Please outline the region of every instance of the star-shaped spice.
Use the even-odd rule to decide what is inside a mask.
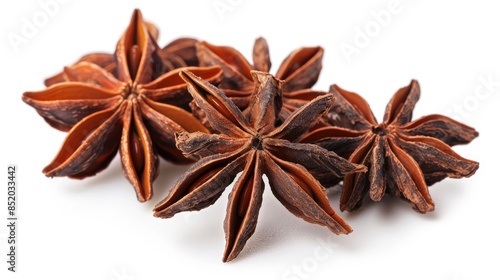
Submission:
[[[430,115],[411,121],[414,107],[420,96],[420,88],[418,82],[414,80],[406,87],[399,89],[387,105],[383,122],[378,124],[367,102],[360,96],[355,93],[344,90],[334,84],[329,91],[335,96],[337,101],[329,113],[330,121],[334,126],[317,129],[306,136],[302,141],[314,142],[347,158],[352,162],[365,165],[369,172],[345,176],[340,203],[341,210],[351,211],[359,208],[366,193],[374,201],[380,201],[386,192],[409,201],[415,210],[423,213],[434,210],[434,203],[428,191],[429,186],[447,177],[459,178],[472,176],[479,167],[479,163],[461,157],[450,148],[451,145],[468,143],[479,135],[474,129],[442,115]]]
[[[353,164],[335,154],[315,145],[295,142],[332,106],[334,100],[332,95],[324,95],[316,98],[289,116],[281,125],[277,125],[281,107],[281,82],[268,73],[253,71],[254,87],[249,109],[242,113],[237,107],[222,91],[190,72],[181,72],[181,76],[189,84],[188,88],[198,106],[204,111],[210,124],[220,134],[192,133],[183,132],[176,134],[177,146],[186,156],[200,158],[179,180],[166,198],[157,205],[154,210],[157,217],[168,218],[182,211],[200,210],[214,203],[233,180],[238,172],[243,172],[235,183],[230,195],[224,227],[226,235],[226,245],[223,261],[230,261],[236,257],[255,230],[264,187],[263,174],[268,177],[271,189],[276,198],[292,213],[306,221],[325,226],[335,234],[348,234],[352,229],[331,209],[324,187],[313,177],[312,173],[325,173],[338,177],[355,172],[365,171],[365,167]]]
[[[136,10],[127,29],[119,41],[115,53],[116,77],[106,70],[93,63],[81,62],[65,69],[64,75],[68,82],[57,83],[39,92],[27,92],[23,94],[23,100],[34,108],[52,127],[69,132],[59,152],[50,164],[42,170],[47,177],[64,176],[81,179],[95,174],[106,168],[115,155],[120,149],[122,167],[125,175],[135,189],[139,201],[149,200],[152,195],[152,182],[157,174],[158,154],[168,160],[181,163],[189,161],[175,148],[174,133],[182,131],[200,131],[207,132],[207,129],[188,112],[184,110],[192,99],[186,89],[187,84],[177,75],[180,70],[170,71],[153,80],[153,73],[158,69],[162,69],[161,60],[156,59],[158,50],[157,46],[150,34],[140,12]],[[221,70],[217,67],[189,69],[211,81],[216,81],[221,74]]]
[[[269,72],[271,64],[268,45],[264,38],[258,38],[255,42],[253,50],[253,65],[250,64],[241,53],[231,47],[225,46],[217,46],[204,42],[199,42],[196,46],[200,66],[212,66],[216,65],[220,66],[223,70],[224,79],[218,87],[223,90],[230,99],[242,110],[247,108],[250,103],[253,90],[253,82],[251,71],[256,70],[264,72]],[[285,119],[294,111],[316,97],[327,93],[321,91],[317,91],[310,89],[317,81],[322,67],[322,61],[324,50],[320,47],[304,47],[294,51],[282,62],[277,71],[275,77],[283,81],[282,98],[283,104],[280,118]]]

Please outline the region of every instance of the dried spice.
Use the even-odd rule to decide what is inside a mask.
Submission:
[[[171,71],[178,68],[192,66],[198,66],[199,64],[196,54],[196,49],[195,45],[198,41],[192,38],[178,38],[167,45],[163,48],[157,50],[154,59],[161,60],[156,62],[157,65],[161,65],[161,69],[154,69],[159,71],[154,72],[151,78],[155,79],[166,72]],[[89,62],[97,65],[114,75],[116,78],[117,72],[117,66],[114,54],[110,53],[91,53],[80,58],[73,66],[74,66],[80,62]],[[63,82],[71,81],[71,79],[64,71],[44,80],[46,86],[49,86]],[[159,32],[155,25],[151,23],[145,22],[144,23],[153,42],[156,42]]]
[[[315,145],[294,142],[299,138],[331,107],[334,100],[332,95],[324,95],[316,98],[289,116],[281,125],[277,125],[282,103],[281,98],[282,82],[266,72],[250,71],[255,83],[248,110],[241,112],[233,102],[220,90],[192,73],[182,71],[181,75],[189,84],[188,88],[198,106],[204,111],[211,126],[221,134],[192,133],[182,132],[176,135],[178,148],[188,157],[202,158],[180,178],[167,197],[156,206],[154,216],[168,218],[182,211],[200,210],[214,203],[239,172],[243,171],[230,193],[224,225],[226,236],[226,247],[222,261],[230,261],[236,257],[255,230],[264,188],[263,173],[268,177],[271,189],[276,198],[292,213],[308,222],[325,226],[335,234],[347,234],[352,230],[331,208],[324,188],[308,170],[324,173],[339,177],[356,172],[365,171],[365,167],[353,164],[335,154]]]
[[[399,89],[387,105],[383,122],[378,124],[367,102],[360,96],[334,85],[329,89],[337,101],[332,107],[329,120],[333,126],[318,129],[301,139],[306,142],[314,142],[347,158],[354,163],[365,165],[370,170],[366,173],[361,173],[345,176],[340,203],[341,210],[352,211],[361,206],[363,197],[367,194],[374,201],[380,201],[387,192],[410,202],[415,210],[423,213],[434,210],[434,203],[428,191],[429,186],[447,177],[459,178],[472,176],[479,167],[479,163],[461,157],[449,147],[453,145],[468,143],[479,135],[474,129],[442,115],[430,115],[411,121],[414,107],[420,96],[420,88],[418,82],[414,80],[406,87]]]
[[[242,110],[246,109],[250,103],[253,90],[253,80],[251,74],[252,69],[264,72],[269,72],[271,64],[268,45],[264,38],[258,38],[255,42],[253,50],[253,66],[248,62],[243,55],[232,47],[212,45],[206,42],[199,42],[196,46],[200,66],[208,66],[219,65],[223,70],[224,74],[224,78],[222,82],[218,87],[223,90],[230,99]],[[280,117],[284,121],[291,113],[316,97],[327,93],[310,89],[317,82],[322,66],[322,61],[324,50],[320,47],[305,47],[293,51],[280,65],[275,76],[276,78],[284,81],[282,93],[283,104]],[[199,118],[206,121],[203,117]],[[200,116],[204,116],[201,112]]]
[[[140,202],[152,198],[152,183],[158,174],[159,157],[177,163],[196,163],[179,179],[166,198],[156,205],[153,212],[156,217],[169,218],[182,211],[198,211],[213,204],[231,183],[235,181],[229,196],[224,226],[226,241],[223,262],[230,261],[237,257],[255,231],[265,186],[262,175],[268,178],[271,191],[284,207],[296,216],[308,222],[324,226],[336,234],[347,234],[353,230],[331,207],[324,186],[335,185],[343,180],[340,209],[351,211],[360,207],[364,199],[380,201],[386,193],[410,202],[416,211],[425,213],[435,208],[427,187],[448,177],[459,178],[472,176],[480,166],[477,162],[463,158],[452,150],[451,146],[468,143],[479,135],[474,129],[442,115],[428,115],[412,121],[412,111],[421,94],[417,81],[397,91],[387,106],[382,124],[377,122],[368,104],[361,96],[332,84],[329,93],[310,89],[318,79],[322,67],[323,47],[308,47],[295,50],[280,65],[275,76],[270,75],[271,62],[267,42],[262,38],[256,39],[253,50],[253,65],[238,51],[228,46],[218,46],[188,38],[179,38],[161,49],[156,43],[160,31],[154,24],[144,21],[139,10],[135,10],[130,23],[117,45],[114,53],[91,53],[45,81],[46,89],[38,92],[25,92],[22,99],[30,105],[54,128],[69,132],[58,154],[43,171],[48,177],[59,176],[82,179],[104,170],[119,151],[124,174],[132,185]]]
[[[136,10],[127,29],[119,41],[114,55],[116,68],[115,76],[98,65],[87,62],[80,62],[64,70],[64,82],[57,83],[39,92],[27,92],[23,94],[23,100],[34,108],[52,127],[69,132],[60,150],[52,162],[42,170],[47,177],[64,176],[81,179],[95,174],[106,168],[119,149],[120,150],[122,166],[125,175],[135,189],[139,201],[146,201],[152,197],[152,182],[157,174],[158,158],[157,154],[168,160],[181,163],[189,161],[175,147],[174,133],[186,130],[191,132],[200,131],[207,132],[206,128],[182,107],[187,108],[191,98],[186,89],[187,84],[177,75],[180,70],[170,71],[153,80],[153,74],[163,69],[163,63],[158,54],[159,50],[144,21],[140,12]],[[217,81],[222,72],[219,67],[201,68],[194,67],[191,71],[211,81]]]

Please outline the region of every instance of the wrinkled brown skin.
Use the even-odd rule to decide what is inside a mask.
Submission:
[[[378,124],[367,102],[360,96],[355,93],[344,90],[333,84],[329,90],[336,97],[336,102],[332,107],[328,115],[331,126],[317,129],[305,136],[301,141],[314,143],[333,151],[355,163],[366,165],[368,172],[345,176],[339,209],[350,211],[360,208],[363,198],[367,195],[374,201],[380,201],[386,192],[408,201],[417,212],[425,213],[434,210],[434,204],[427,187],[448,177],[453,178],[471,177],[480,166],[477,162],[463,158],[454,152],[449,146],[460,144],[467,144],[479,135],[476,130],[442,115],[430,115],[411,121],[413,109],[420,96],[420,88],[418,82],[414,80],[408,86],[398,90],[387,106],[383,122]]]
[[[187,84],[177,74],[183,69],[188,69],[215,83],[221,74],[221,70],[217,67],[205,68],[183,68],[167,72],[153,80],[152,74],[163,67],[157,55],[158,48],[150,34],[150,30],[143,20],[139,10],[135,10],[129,26],[117,44],[115,55],[116,70],[114,75],[97,64],[86,62],[80,62],[64,70],[65,82],[57,83],[41,91],[23,93],[23,101],[35,108],[40,115],[52,126],[60,130],[69,132],[60,150],[52,162],[42,170],[47,177],[62,176],[79,179],[94,175],[106,168],[119,149],[124,174],[134,188],[139,202],[148,201],[152,196],[152,182],[156,178],[158,167],[158,155],[177,163],[191,162],[176,149],[174,133],[185,131],[194,132],[198,131],[207,132],[207,129],[188,112],[183,109],[192,99],[186,88]]]
[[[163,66],[160,71],[156,71],[152,78],[155,79],[164,73],[178,68],[192,66],[198,66],[199,64],[196,54],[196,44],[198,40],[191,38],[179,38],[167,44],[164,48],[157,50],[158,59],[162,61],[156,64]],[[91,53],[80,58],[73,66],[81,62],[87,62],[96,64],[110,73],[116,76],[116,64],[114,54],[110,53]],[[71,78],[67,77],[64,71],[44,80],[47,87],[58,83],[72,81]],[[153,41],[157,41],[159,34],[159,29],[153,24],[145,21],[144,23]]]
[[[236,182],[230,194],[224,226],[226,237],[226,246],[223,258],[224,262],[233,260],[240,252],[255,230],[264,189],[263,174],[268,177],[271,189],[276,198],[292,213],[308,222],[325,226],[335,234],[347,234],[352,230],[331,208],[324,188],[313,175],[318,172],[326,172],[332,176],[342,177],[351,173],[365,171],[365,166],[352,164],[334,153],[315,145],[295,143],[332,105],[334,101],[332,95],[324,95],[317,97],[292,114],[280,125],[276,125],[281,111],[281,94],[282,82],[268,73],[255,71],[251,72],[255,84],[248,111],[243,112],[219,89],[188,71],[182,71],[181,76],[189,84],[188,88],[198,106],[203,110],[210,124],[220,134],[193,133],[183,132],[176,134],[177,146],[187,158],[201,158],[179,180],[166,198],[155,207],[154,212],[155,217],[168,218],[180,212],[200,210],[214,203],[239,172],[243,173]]]
[[[243,55],[232,47],[212,45],[206,42],[199,42],[196,46],[200,66],[210,66],[219,65],[223,70],[224,79],[219,86],[227,95],[240,109],[244,110],[248,107],[251,100],[251,94],[253,91],[253,82],[251,74],[252,69],[264,72],[269,72],[271,65],[268,44],[264,38],[258,38],[255,42],[253,50],[253,66],[248,62]],[[280,116],[281,121],[285,119],[294,111],[316,97],[327,93],[309,89],[317,82],[322,66],[322,61],[324,50],[320,47],[305,47],[293,51],[281,64],[275,76],[276,78],[284,81],[282,92],[282,100],[283,104]],[[208,122],[204,117],[203,112],[197,112],[196,107],[192,106],[192,110],[202,121],[204,124]]]

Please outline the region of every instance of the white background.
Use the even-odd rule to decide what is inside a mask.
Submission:
[[[389,9],[391,0],[363,1],[277,1],[252,0],[160,1],[68,1],[58,4],[44,23],[42,4],[49,1],[3,1],[0,5],[1,148],[0,181],[7,185],[7,163],[18,164],[18,273],[6,272],[6,188],[1,188],[0,273],[10,279],[85,279],[126,280],[194,278],[239,279],[254,279],[259,275],[266,279],[428,279],[452,280],[473,279],[499,279],[498,263],[500,248],[497,204],[500,194],[498,181],[497,116],[500,94],[500,83],[486,88],[480,80],[500,81],[500,15],[495,1],[395,1],[395,8]],[[155,196],[147,203],[138,203],[132,188],[123,176],[118,158],[103,172],[94,177],[81,181],[64,178],[47,179],[41,172],[57,152],[66,134],[49,127],[35,111],[21,101],[22,92],[44,89],[43,80],[87,53],[99,51],[112,52],[135,7],[141,8],[145,18],[157,24],[160,29],[160,46],[180,36],[191,36],[220,45],[232,45],[250,59],[253,40],[261,35],[268,40],[274,72],[290,51],[300,47],[320,45],[325,48],[322,74],[314,89],[327,90],[331,83],[362,94],[380,120],[386,104],[397,89],[416,79],[421,83],[422,95],[413,116],[418,117],[433,113],[449,115],[476,128],[481,135],[469,145],[454,148],[463,156],[480,162],[480,168],[473,178],[460,180],[446,179],[430,189],[437,209],[425,215],[415,213],[407,203],[388,197],[379,203],[368,203],[360,212],[339,214],[355,229],[350,236],[333,236],[327,229],[304,222],[286,211],[267,189],[256,232],[237,259],[227,265],[221,262],[225,241],[222,227],[228,191],[214,205],[200,212],[180,214],[169,220],[154,219],[151,210],[187,167],[178,167],[161,161],[161,174],[155,182]],[[21,30],[38,15],[37,30],[25,37]],[[330,192],[331,204],[338,211],[338,193]],[[349,44],[357,52],[347,56],[342,50]],[[16,46],[9,38],[23,36],[23,42]],[[383,22],[376,22],[376,16],[388,13]],[[226,11],[215,9],[214,5],[229,7]],[[455,113],[453,108],[464,108],[462,113]]]

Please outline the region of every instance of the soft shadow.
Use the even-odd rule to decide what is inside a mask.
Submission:
[[[267,188],[264,194],[264,200],[260,211],[258,224],[255,232],[237,258],[233,262],[245,261],[245,259],[258,256],[270,251],[276,251],[283,247],[291,247],[296,242],[302,240],[324,240],[333,234],[325,227],[309,223],[297,217],[288,211],[272,194],[271,190]]]
[[[162,159],[159,165],[159,175],[153,183],[153,189],[154,195],[152,199],[145,204],[149,205],[150,207],[154,207],[158,203],[164,198],[166,197],[171,189],[177,181],[191,166],[191,164],[183,165],[177,165],[166,161]]]
[[[121,168],[121,164],[116,156],[112,161],[107,168],[93,176],[82,179],[72,179],[66,182],[73,182],[71,183],[66,183],[65,186],[65,190],[72,192],[85,192],[92,189],[96,188],[115,187],[116,183],[118,182],[117,178],[124,177]]]

